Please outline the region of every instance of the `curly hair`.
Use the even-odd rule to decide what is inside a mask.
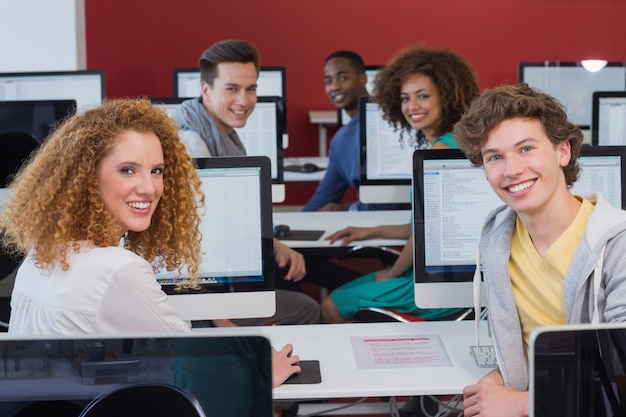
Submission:
[[[564,141],[569,141],[571,149],[571,156],[568,165],[563,168],[567,186],[571,186],[577,179],[580,168],[577,161],[583,141],[583,136],[581,130],[567,119],[566,111],[560,102],[553,97],[530,87],[525,82],[517,85],[508,85],[486,90],[473,102],[467,111],[456,125],[453,132],[455,139],[472,164],[478,167],[483,165],[481,150],[488,138],[489,133],[498,125],[505,120],[516,118],[530,119],[539,121],[549,139],[555,146]]]
[[[479,88],[474,70],[462,57],[445,49],[437,50],[432,50],[422,47],[413,47],[402,51],[393,58],[375,77],[373,90],[374,98],[381,108],[385,119],[389,121],[395,129],[405,133],[410,134],[412,127],[401,112],[401,88],[408,78],[414,75],[424,75],[430,78],[441,96],[442,110],[442,118],[437,129],[437,137],[450,132],[455,124],[468,107],[470,102],[479,94]],[[423,135],[419,135],[420,145],[426,141]]]
[[[148,100],[121,99],[106,101],[100,106],[68,118],[53,132],[22,167],[9,185],[10,197],[0,219],[0,226],[3,230],[2,243],[10,253],[23,255],[30,252],[38,267],[46,269],[60,263],[63,270],[69,269],[68,253],[80,251],[80,241],[100,247],[118,246],[122,231],[112,214],[106,210],[99,192],[97,171],[102,160],[112,151],[120,134],[129,130],[145,133],[154,133],[160,140],[164,158],[163,184],[164,191],[147,230],[140,232],[128,232],[124,241],[124,246],[145,259],[156,268],[180,271],[185,264],[192,277],[191,281],[183,280],[185,286],[197,287],[197,278],[200,256],[199,208],[204,204],[204,196],[192,161],[179,139],[175,125],[163,111],[153,107]]]

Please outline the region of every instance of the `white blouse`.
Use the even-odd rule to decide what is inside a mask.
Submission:
[[[148,262],[132,252],[120,247],[89,247],[83,244],[79,253],[71,252],[68,258],[70,269],[64,272],[58,264],[51,271],[38,268],[31,257],[27,256],[17,273],[11,299],[11,315],[8,333],[16,335],[64,335],[87,334],[110,335],[129,334],[161,334],[190,332],[190,327],[178,315],[168,301],[166,294],[162,291]]]

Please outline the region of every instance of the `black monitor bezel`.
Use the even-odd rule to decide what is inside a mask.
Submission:
[[[67,118],[70,117],[76,113],[76,100],[62,99],[64,100],[30,100],[8,101],[0,101],[0,108],[6,107],[11,108],[28,108],[33,109],[38,106],[42,106],[49,105],[54,107],[56,114],[57,107],[65,112],[65,114],[55,119],[53,123],[45,136],[41,136],[32,131],[26,132],[35,138],[39,143],[43,143],[44,141],[54,129]],[[0,133],[7,133],[13,130],[5,130],[0,119]]]
[[[591,137],[591,144],[595,146],[599,146],[599,127],[600,105],[600,100],[603,98],[622,98],[626,99],[626,90],[622,91],[610,91],[594,92],[592,99],[592,114]]]

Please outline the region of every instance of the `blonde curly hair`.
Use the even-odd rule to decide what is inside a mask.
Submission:
[[[29,252],[38,267],[48,269],[59,263],[64,271],[69,269],[68,254],[72,251],[79,252],[81,241],[100,247],[118,246],[122,230],[110,212],[106,210],[99,192],[97,170],[103,158],[110,154],[120,134],[129,130],[145,133],[154,133],[160,140],[164,158],[163,182],[164,191],[147,230],[140,232],[127,232],[123,247],[141,256],[157,268],[181,271],[185,264],[192,277],[184,286],[197,287],[198,268],[200,264],[200,239],[198,210],[204,203],[204,196],[192,161],[180,140],[175,125],[162,110],[156,108],[146,99],[117,99],[106,101],[98,107],[70,117],[59,126],[21,168],[9,185],[9,199],[0,219],[2,231],[2,243],[10,253],[24,255]]]

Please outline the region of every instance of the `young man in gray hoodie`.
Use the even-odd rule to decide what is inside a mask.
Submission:
[[[473,103],[454,130],[454,137],[473,165],[483,167],[487,181],[506,205],[488,215],[483,227],[479,247],[479,260],[486,289],[491,328],[499,366],[475,384],[464,388],[464,416],[527,416],[529,412],[528,379],[528,354],[530,334],[537,326],[573,323],[619,322],[626,319],[626,212],[612,206],[599,194],[580,196],[571,193],[569,187],[576,181],[579,170],[577,161],[583,138],[580,129],[567,120],[566,112],[557,100],[524,84],[488,89]]]

